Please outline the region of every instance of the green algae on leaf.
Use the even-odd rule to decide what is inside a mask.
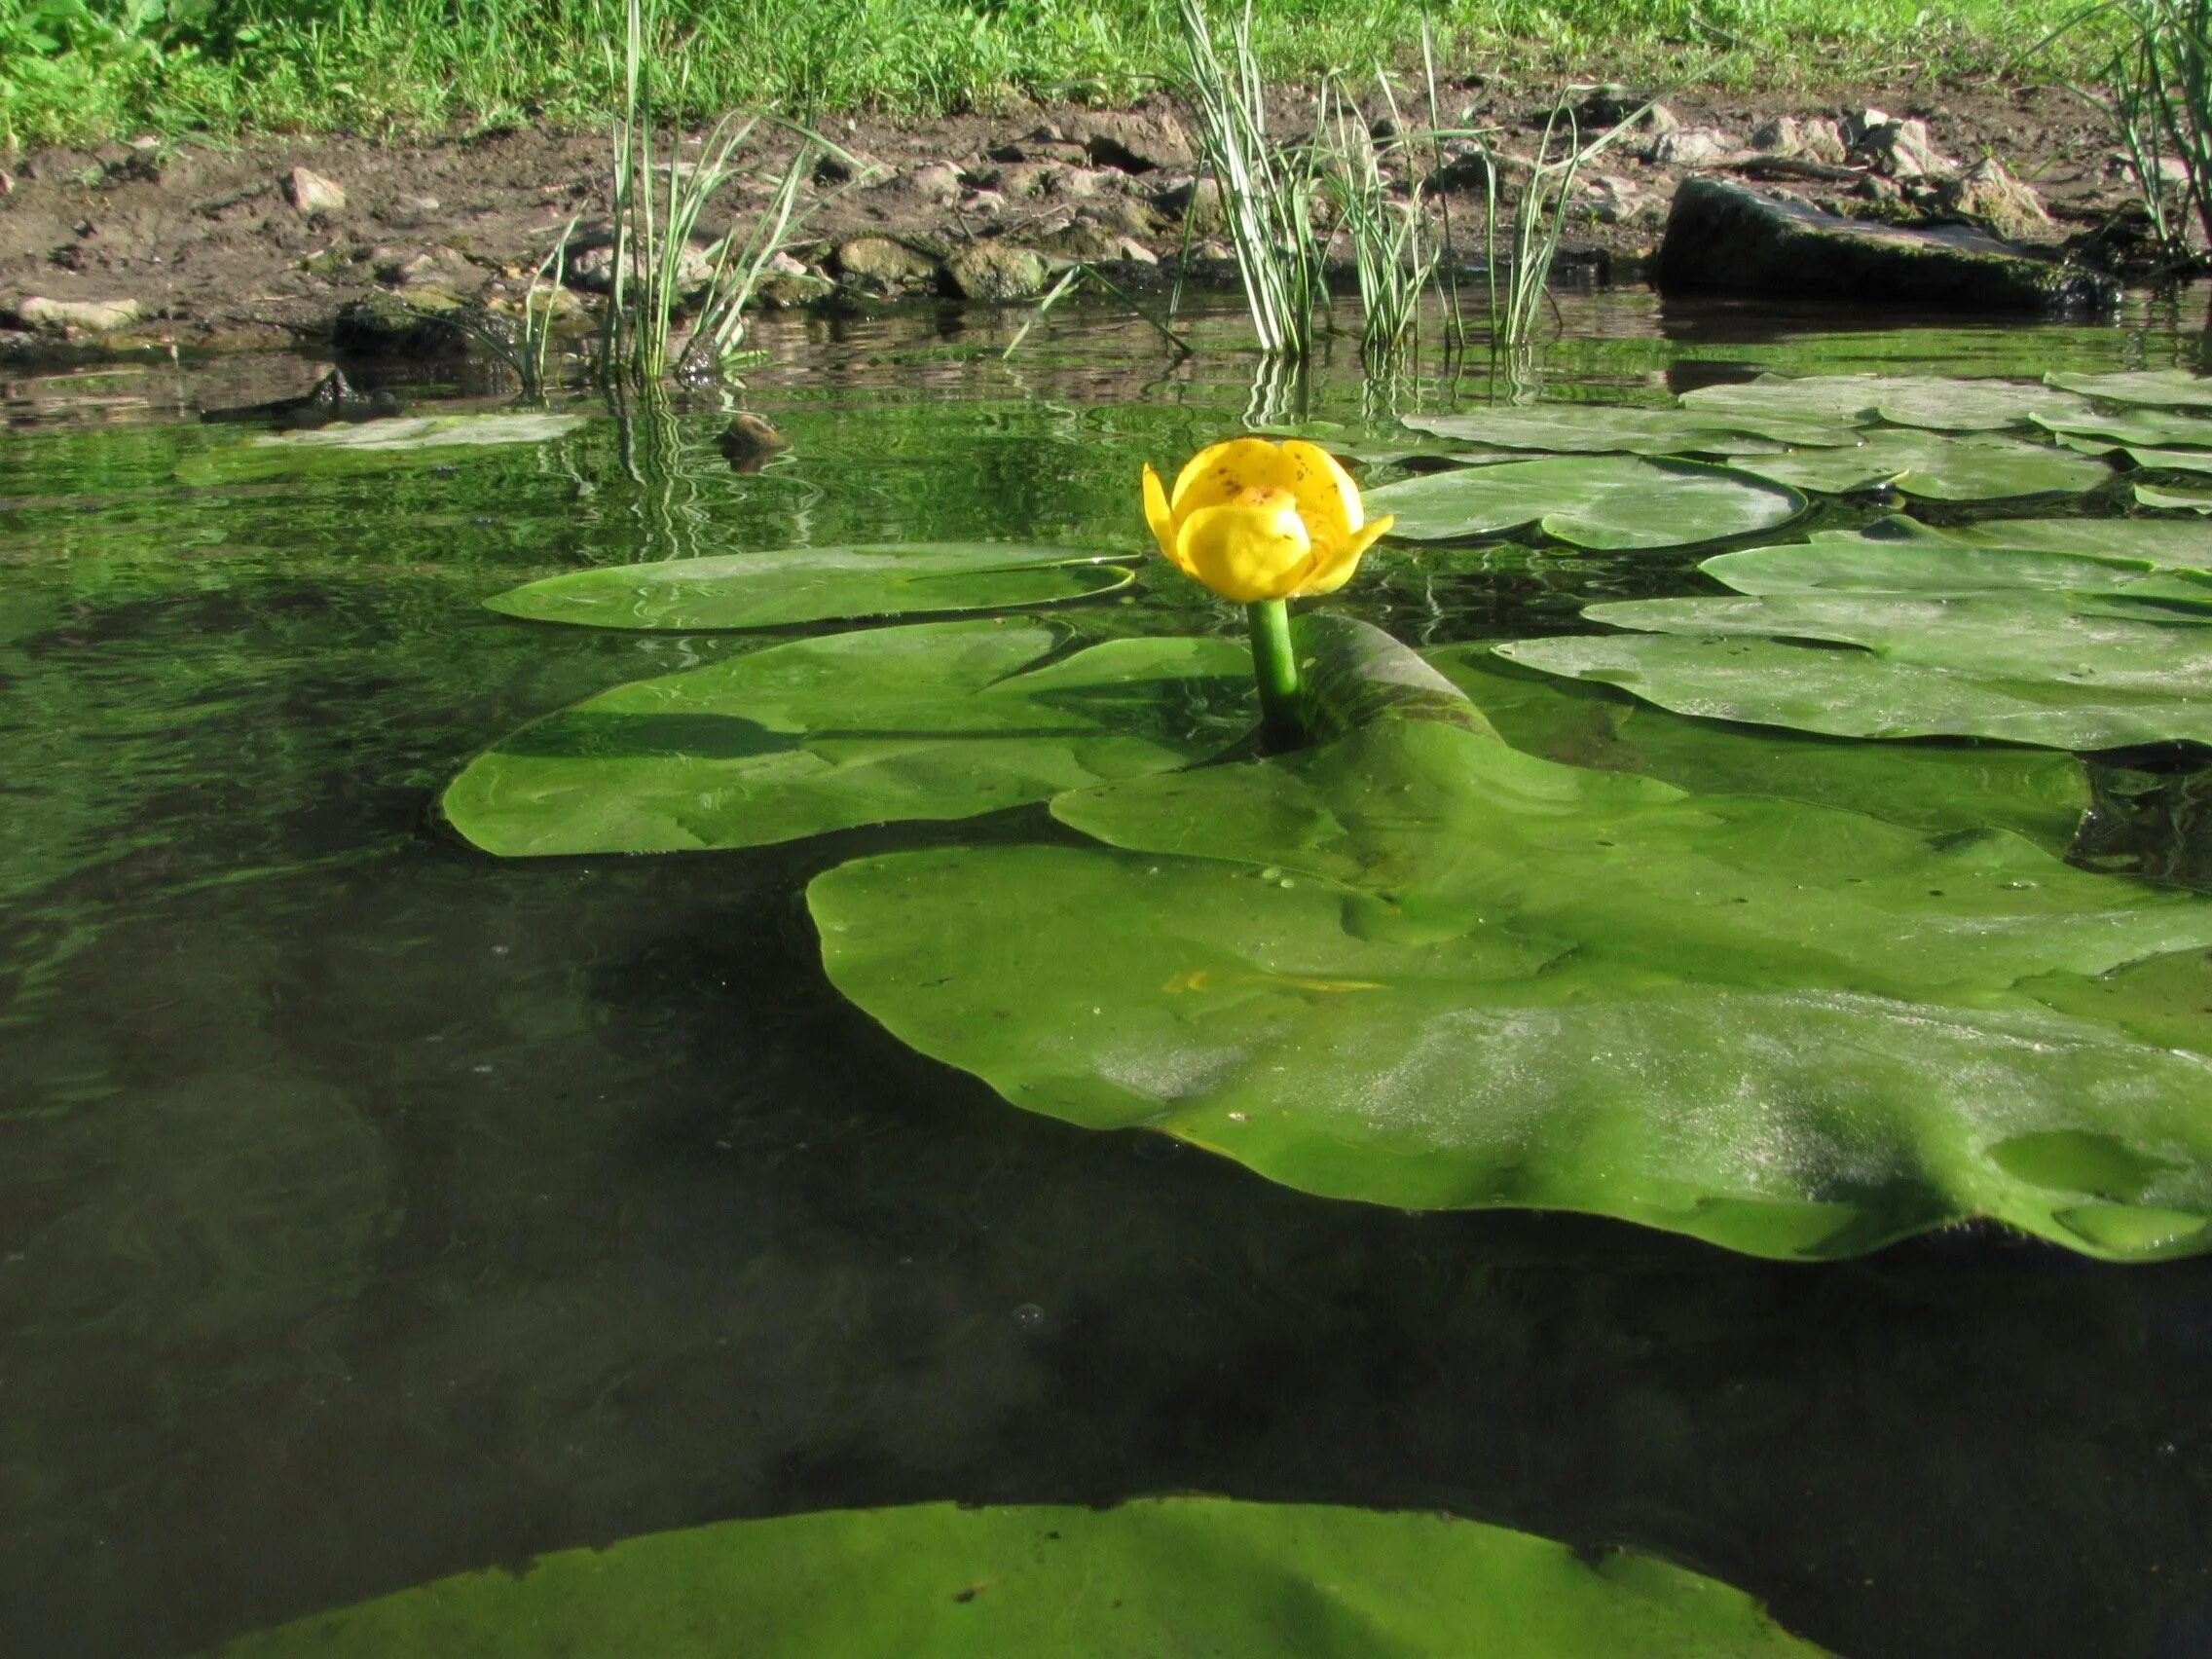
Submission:
[[[1414,477],[1366,492],[1369,515],[1396,514],[1393,537],[1422,540],[1498,536],[1532,527],[1561,541],[1598,550],[1648,549],[1690,544],[1772,529],[1801,514],[1806,502],[1795,491],[1734,470],[1692,462],[1604,455],[1575,456],[1459,468]]]
[[[460,1574],[230,1643],[228,1659],[381,1659],[396,1654],[545,1655],[550,1632],[565,1652],[682,1659],[820,1659],[831,1655],[898,1655],[900,1659],[973,1659],[978,1655],[1149,1656],[1170,1654],[1372,1656],[1493,1653],[1524,1659],[1592,1659],[1592,1655],[1682,1653],[1751,1659],[1815,1659],[1820,1650],[1781,1630],[1757,1602],[1728,1586],[1630,1550],[1584,1551],[1520,1531],[1434,1513],[1168,1496],[1109,1507],[933,1504],[733,1521],[542,1556],[521,1574],[500,1568]]]
[[[1057,548],[1000,543],[923,543],[795,548],[588,569],[535,581],[487,600],[490,608],[524,619],[608,628],[684,631],[764,628],[818,621],[1021,607],[1100,596],[1128,587],[1135,575],[1129,558]]]
[[[443,809],[462,836],[501,857],[684,851],[759,845],[893,820],[959,819],[1045,798],[1058,792],[1204,759],[1240,739],[1253,722],[1250,658],[1241,645],[1218,639],[1124,638],[1060,657],[1061,633],[1039,623],[980,621],[912,626],[797,641],[692,671],[622,685],[522,729],[472,761],[446,791]]]
[[[2059,416],[2088,413],[2089,406],[2079,397],[2046,387],[1995,379],[1966,379],[1858,374],[1793,378],[1769,374],[1749,383],[1700,387],[1681,395],[1682,406],[1710,416],[1887,422],[1897,425],[1950,431],[1993,430],[2026,424],[2038,414]]]
[[[1789,800],[1689,793],[1650,778],[1559,766],[1448,720],[1382,717],[1333,743],[1267,760],[1161,775],[1056,797],[1053,816],[1110,847],[965,846],[860,860],[824,874],[808,890],[832,982],[914,1048],[978,1074],[1015,1104],[1087,1126],[1161,1128],[1304,1191],[1410,1208],[1553,1207],[1609,1215],[1773,1257],[1843,1257],[1967,1217],[1990,1217],[2086,1252],[2120,1258],[2203,1249],[2212,1206],[2212,1054],[2155,1041],[2016,987],[2061,991],[2133,962],[2212,944],[2212,903],[2072,869],[2015,836],[1991,831],[1928,835],[1866,816]],[[2083,1194],[2021,1178],[1992,1149],[2065,1130],[2106,1136],[2160,1166],[2128,1202],[2162,1216],[2158,1229],[2075,1226]]]

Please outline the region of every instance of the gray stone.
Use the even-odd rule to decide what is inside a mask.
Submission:
[[[1659,164],[1689,167],[1709,166],[1728,160],[1741,153],[1741,146],[1732,135],[1714,128],[1680,128],[1660,133],[1645,149],[1646,159]]]
[[[1783,116],[1767,121],[1751,134],[1751,148],[1764,155],[1791,160],[1807,160],[1837,166],[1845,162],[1847,151],[1838,123],[1830,119]]]
[[[596,234],[589,243],[579,248],[572,245],[567,260],[565,281],[593,292],[611,292],[614,254],[610,233],[604,231]],[[711,280],[715,267],[706,245],[695,241],[687,242],[679,260],[678,275],[683,297],[694,295]],[[630,283],[644,282],[646,266],[635,244],[626,250],[627,279]]]
[[[1959,171],[1958,164],[1935,149],[1925,121],[1914,119],[1899,121],[1882,117],[1882,112],[1870,110],[1845,123],[1841,130],[1848,141],[1848,155],[1887,177],[1900,180],[1952,175]]]
[[[1034,250],[999,242],[978,242],[956,253],[946,262],[945,275],[954,291],[964,298],[977,301],[999,302],[1030,298],[1044,291],[1050,273],[1046,260]]]
[[[282,187],[287,200],[298,212],[307,217],[333,216],[344,213],[348,204],[346,191],[334,181],[303,166],[294,166],[284,177]]]
[[[1982,219],[1997,235],[2015,241],[2054,240],[2057,229],[2038,193],[1992,157],[1986,157],[1959,176],[1938,185],[1937,202],[1945,209]]]
[[[853,238],[835,249],[835,266],[842,276],[867,287],[887,291],[926,283],[936,273],[936,263],[928,256],[885,236]]]
[[[1218,180],[1208,176],[1198,179],[1186,179],[1159,193],[1154,199],[1155,204],[1164,213],[1187,222],[1192,234],[1203,236],[1223,230],[1227,223],[1224,196]]]
[[[774,310],[801,309],[827,297],[834,291],[834,282],[814,273],[801,270],[797,272],[770,272],[756,285],[755,296],[763,309]]]
[[[39,332],[57,335],[115,333],[129,328],[141,320],[141,308],[135,299],[90,301],[59,300],[28,295],[14,308],[22,326]]]
[[[2102,314],[2118,308],[2122,290],[2112,278],[2037,257],[1970,226],[1912,229],[1849,219],[1727,181],[1693,176],[1677,192],[1656,267],[1655,277],[1663,291],[1706,290],[1792,297],[1834,296],[1866,305],[1890,304],[1987,311]]]
[[[1134,110],[1091,112],[1073,119],[1068,125],[1069,137],[1081,143],[1093,164],[1125,172],[1144,172],[1192,166],[1198,153],[1187,130],[1173,115],[1160,111]]]

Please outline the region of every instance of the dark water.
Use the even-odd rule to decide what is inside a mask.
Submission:
[[[225,455],[250,434],[163,417],[304,387],[312,368],[282,361],[8,386],[0,473],[0,1651],[25,1655],[167,1654],[460,1569],[710,1520],[933,1499],[1098,1502],[1161,1491],[1445,1509],[1586,1544],[1639,1545],[1764,1596],[1792,1629],[1849,1655],[2212,1653],[2212,1260],[2119,1270],[1976,1229],[1828,1267],[1778,1267],[1594,1219],[1399,1214],[1306,1198],[1155,1137],[1095,1135],[1032,1118],[893,1042],[827,989],[799,895],[808,876],[862,850],[928,840],[912,827],[737,855],[498,864],[440,831],[433,795],[472,753],[523,720],[612,683],[746,648],[730,638],[605,636],[498,619],[475,602],[526,578],[590,564],[788,543],[987,535],[1128,545],[1139,459],[1165,463],[1230,429],[1251,396],[1245,357],[1213,353],[1171,371],[1143,331],[1071,313],[1001,365],[1004,326],[952,319],[782,332],[749,397],[796,440],[791,458],[741,476],[716,451],[717,414],[592,424],[541,448],[438,452],[282,476],[241,477]],[[1783,333],[1794,320],[1620,297],[1580,304],[1550,360],[1554,393],[1639,401],[1762,365],[2021,372],[2195,362],[2201,314],[2143,313],[2119,329]],[[1367,615],[1423,641],[1562,628],[1588,598],[1686,589],[1688,562],[1500,553],[1491,573],[1439,580],[1386,560],[1346,598]],[[2203,797],[2116,783],[2100,855],[2127,842],[2130,811],[2204,866]],[[1317,415],[1386,426],[1392,398],[1335,369],[1313,387]],[[1131,627],[1229,627],[1165,580],[1139,598]],[[1448,390],[1416,380],[1394,407],[1437,406]]]

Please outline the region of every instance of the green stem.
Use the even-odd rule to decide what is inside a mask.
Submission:
[[[1299,677],[1292,644],[1286,601],[1278,599],[1251,603],[1245,606],[1263,718],[1262,733],[1265,746],[1272,753],[1303,746],[1307,739],[1299,709]]]

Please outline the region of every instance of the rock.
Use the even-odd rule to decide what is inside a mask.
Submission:
[[[861,192],[861,202],[879,217],[897,218],[957,203],[964,189],[959,170],[949,163],[940,161],[910,168]]]
[[[889,238],[873,236],[851,239],[838,246],[833,257],[840,276],[859,284],[881,291],[890,291],[925,283],[935,276],[936,264],[930,257]]]
[[[835,284],[818,274],[801,270],[797,272],[772,272],[764,275],[755,288],[755,299],[765,310],[793,310],[805,308],[834,292]]]
[[[1045,259],[1035,251],[1002,242],[977,242],[956,253],[946,262],[945,275],[954,291],[965,299],[994,303],[1029,298],[1044,291],[1050,273]]]
[[[135,299],[86,301],[59,300],[28,295],[14,308],[20,326],[43,333],[64,336],[79,334],[108,334],[128,329],[141,320],[141,308]]]
[[[1038,128],[1019,141],[1004,142],[989,147],[984,153],[989,161],[1013,164],[1050,164],[1063,166],[1088,166],[1090,160],[1088,152],[1083,144],[1067,139],[1056,128]]]
[[[1605,83],[1570,91],[1581,92],[1572,107],[1577,122],[1584,129],[1601,129],[1612,128],[1640,113],[1648,114],[1649,95],[1619,83]]]
[[[1797,297],[1827,294],[1870,305],[1892,304],[1996,311],[2104,314],[2118,308],[2122,291],[2114,279],[2036,257],[1970,226],[1911,229],[1848,219],[1723,180],[1695,177],[1685,180],[1675,199],[1657,262],[1656,280],[1664,291],[1705,290]]]
[[[759,472],[769,459],[792,448],[791,440],[766,418],[756,413],[742,411],[733,415],[719,441],[719,445],[733,471],[748,475]]]
[[[344,213],[347,207],[347,194],[339,184],[303,166],[295,166],[283,177],[282,186],[286,198],[297,211],[304,217],[332,216]]]
[[[400,197],[376,211],[373,216],[382,223],[396,229],[412,229],[427,222],[441,211],[442,203],[437,197],[425,195],[409,195]]]
[[[1644,150],[1645,157],[1653,163],[1687,167],[1711,166],[1730,159],[1741,153],[1741,147],[1732,135],[1714,128],[1680,128],[1660,133]]]
[[[332,321],[332,345],[342,353],[361,357],[431,357],[461,355],[468,350],[469,338],[463,329],[443,317],[466,311],[463,300],[449,290],[426,286],[410,290],[405,297],[378,292],[345,302]]]
[[[1069,122],[1069,137],[1081,144],[1092,164],[1133,174],[1194,166],[1198,152],[1186,129],[1173,115],[1158,111],[1135,110],[1088,112]]]
[[[613,250],[611,233],[601,230],[584,247],[571,246],[566,265],[565,281],[596,293],[612,291]],[[706,243],[688,241],[679,261],[679,281],[684,298],[694,295],[711,280],[715,267]],[[627,251],[628,282],[643,282],[646,266],[634,246]]]
[[[1899,121],[1888,118],[1877,110],[1869,110],[1844,123],[1841,130],[1848,143],[1847,158],[1860,161],[1885,176],[1899,180],[1954,174],[1959,170],[1958,164],[1935,150],[1926,123],[1917,119]]]
[[[1169,216],[1186,221],[1193,234],[1203,236],[1223,230],[1227,223],[1224,195],[1217,179],[1207,176],[1199,179],[1187,179],[1161,191],[1153,198],[1155,205]]]
[[[202,422],[269,424],[296,429],[311,429],[338,423],[353,423],[401,415],[400,401],[388,391],[361,394],[348,382],[342,371],[331,369],[304,395],[246,406],[203,410]]]
[[[1966,214],[1982,220],[2000,237],[2016,241],[2052,240],[2057,229],[2037,192],[2007,169],[1995,157],[1986,157],[1956,178],[1942,181],[1937,192],[1937,203],[1946,210]]]
[[[1807,160],[1834,166],[1843,165],[1847,150],[1838,122],[1825,118],[1800,119],[1784,115],[1764,123],[1751,134],[1751,148],[1766,156],[1791,160]]]
[[[1122,257],[1122,245],[1126,237],[1088,218],[1080,218],[1047,235],[1036,239],[1042,249],[1062,259],[1083,263],[1096,264]]]

